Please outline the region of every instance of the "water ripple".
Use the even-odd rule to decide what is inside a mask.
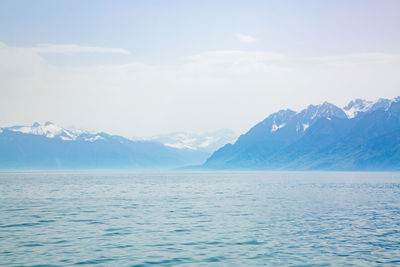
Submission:
[[[83,265],[114,266],[266,266],[397,266],[400,262],[400,174],[396,173],[242,172],[168,172],[146,173],[124,172],[112,173],[92,172],[27,172],[23,173],[0,173],[0,266],[70,266]]]

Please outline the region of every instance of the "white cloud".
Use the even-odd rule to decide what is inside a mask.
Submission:
[[[310,59],[322,62],[324,62],[327,64],[336,66],[361,65],[381,64],[385,64],[400,63],[400,54],[384,53],[380,53],[374,52],[376,53],[356,53],[341,55],[332,56],[316,57]]]
[[[247,61],[271,61],[282,60],[286,58],[282,54],[270,52],[258,51],[252,51],[230,50],[216,50],[214,51],[206,51],[199,54],[188,57],[189,60],[200,62],[200,61],[210,63],[227,63],[227,62],[231,63]]]
[[[89,53],[103,53],[124,54],[130,54],[130,52],[124,49],[120,48],[110,48],[102,47],[88,46],[84,46],[73,44],[39,44],[39,45],[35,47],[29,48],[30,49],[34,52],[42,54],[56,53],[61,54],[66,54]]]
[[[216,50],[214,51],[207,51],[188,57],[188,61],[182,67],[187,71],[197,74],[206,74],[211,76],[218,75],[222,78],[222,75],[242,75],[249,73],[269,72],[273,71],[276,72],[287,71],[288,68],[279,64],[287,59],[284,55],[272,52],[256,51],[226,50]]]
[[[253,43],[257,41],[257,39],[249,35],[244,34],[240,33],[236,33],[235,35],[238,40],[245,43]]]
[[[139,62],[131,62],[127,64],[108,64],[72,67],[65,65],[50,64],[38,51],[27,48],[10,47],[0,43],[0,127],[15,124],[29,124],[35,121],[53,121],[62,125],[74,125],[79,128],[104,131],[127,136],[144,136],[177,131],[204,132],[222,128],[230,128],[241,134],[270,113],[282,108],[300,109],[311,103],[319,103],[326,100],[341,105],[356,97],[371,99],[396,96],[400,84],[400,60],[382,61],[378,64],[368,61],[361,65],[350,64],[340,68],[326,63],[339,59],[343,62],[353,62],[354,56],[339,55],[316,60],[307,58],[292,58],[278,53],[229,50],[206,51],[189,57],[177,64],[158,65]],[[397,54],[383,54],[380,58],[398,58]],[[370,53],[362,58],[375,58],[377,53]]]

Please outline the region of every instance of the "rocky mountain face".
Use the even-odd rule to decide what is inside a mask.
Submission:
[[[326,102],[320,105],[311,105],[299,112],[288,110],[282,110],[272,114],[239,137],[235,143],[226,145],[214,153],[201,168],[210,169],[270,169],[305,170],[395,170],[400,169],[400,97],[393,99],[380,99],[374,102],[357,99],[351,102],[342,109],[332,104]]]
[[[286,109],[272,114],[238,138],[232,131],[226,130],[203,134],[173,133],[140,140],[132,140],[116,135],[110,135],[104,132],[92,133],[87,131],[66,129],[48,121],[44,124],[35,123],[30,126],[17,126],[0,128],[0,169],[172,169],[190,165],[201,165],[200,169],[267,170],[400,170],[400,97],[393,99],[380,99],[376,101],[357,99],[342,108],[326,102],[319,105],[311,105],[299,112]]]

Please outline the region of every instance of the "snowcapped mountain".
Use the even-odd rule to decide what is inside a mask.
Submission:
[[[381,98],[375,101],[371,101],[360,99],[356,99],[349,102],[343,109],[349,119],[353,118],[357,116],[362,113],[371,112],[380,109],[388,110],[392,102],[396,102],[396,99],[387,99]]]
[[[280,129],[286,126],[289,120],[290,121],[296,114],[297,113],[289,109],[285,110],[281,110],[277,112],[272,114],[260,124],[263,125],[261,126],[270,128],[270,133],[275,132]]]
[[[352,101],[342,109],[332,104],[325,102],[319,105],[310,105],[305,109],[298,112],[287,109],[272,114],[239,137],[235,143],[226,145],[215,152],[211,156],[202,167],[207,169],[310,169],[363,170],[372,169],[376,170],[393,169],[400,169],[400,97],[393,99],[380,99],[376,101],[369,101],[358,99]]]
[[[333,118],[348,119],[353,119],[360,115],[380,109],[387,111],[392,103],[400,100],[399,97],[395,99],[386,99],[382,98],[376,101],[370,101],[359,99],[353,100],[343,108],[340,108],[333,104],[327,102],[317,105],[310,105],[305,109],[298,112],[289,109],[281,110],[268,116],[265,120],[253,127],[249,132],[257,131],[262,128],[263,135],[267,135],[267,128],[270,135],[276,135],[280,132],[297,132],[297,136],[305,133],[309,127],[315,123],[318,120],[322,118],[329,120]]]
[[[30,126],[17,126],[2,128],[13,132],[21,132],[19,133],[38,135],[48,138],[60,139],[64,141],[69,141],[82,140],[88,142],[92,142],[100,140],[105,140],[108,135],[104,133],[91,133],[88,131],[72,129],[66,129],[59,126],[53,123],[48,121],[47,123],[41,124],[37,122]]]
[[[308,128],[315,123],[318,119],[323,118],[329,120],[334,117],[339,118],[346,118],[346,115],[342,109],[328,102],[324,102],[323,104],[317,105],[310,105],[305,109],[299,112],[288,109],[279,111],[270,115],[264,120],[252,128],[245,136],[243,135],[238,139],[239,143],[244,138],[246,143],[248,138],[252,140],[263,140],[263,142],[267,140],[274,140],[275,144],[279,143],[276,139],[288,141],[298,137],[304,135]]]
[[[228,143],[233,143],[237,139],[237,135],[231,130],[227,129],[222,129],[217,131],[201,134],[197,134],[181,132],[153,136],[147,139],[148,140],[156,141],[161,143],[168,147],[180,149],[185,149],[197,151],[202,151],[211,153],[224,145]]]
[[[341,118],[345,118],[346,116],[342,109],[328,102],[324,102],[323,104],[317,105],[309,105],[307,108],[296,114],[296,118],[297,122],[296,127],[296,131],[301,131],[305,132],[311,125],[321,118],[325,118],[329,120],[333,117]]]
[[[151,140],[133,141],[118,135],[110,135],[104,132],[92,133],[87,131],[66,129],[50,122],[43,124],[35,123],[30,126],[17,126],[0,128],[0,169],[113,169],[117,168],[130,169],[156,169],[175,168],[187,165],[200,164],[206,160],[211,152],[207,152],[194,150],[180,149]],[[207,144],[203,142],[203,147]]]
[[[201,168],[216,169],[324,169],[347,170],[400,170],[400,97],[393,99],[380,99],[376,101],[357,99],[342,108],[326,102],[319,105],[310,105],[299,112],[288,109],[279,111],[270,115],[236,140],[236,136],[231,130],[224,130],[203,134],[174,133],[138,140],[132,140],[116,135],[110,135],[104,132],[92,133],[87,131],[67,129],[50,122],[43,124],[35,123],[30,126],[17,126],[0,128],[0,169],[108,169],[123,168],[134,169],[175,168],[190,165],[198,165],[204,163]]]
[[[51,122],[47,122],[42,125],[36,122],[31,126],[16,126],[4,128],[14,132],[19,132],[27,134],[41,135],[50,138],[59,138],[62,140],[69,141],[76,140],[78,136],[82,134],[87,132],[76,130],[68,130],[61,127]]]

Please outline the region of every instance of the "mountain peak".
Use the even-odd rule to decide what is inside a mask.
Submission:
[[[387,110],[390,106],[392,102],[396,102],[396,98],[392,100],[392,99],[381,98],[375,101],[371,101],[357,98],[357,99],[350,101],[343,109],[349,119],[356,117],[358,114],[366,112],[374,111],[380,109],[382,109]]]
[[[374,102],[361,99],[355,99],[342,109],[328,102],[317,105],[310,105],[294,116],[288,122],[275,120],[281,112],[275,113],[253,127],[246,133],[240,136],[237,142],[230,146],[223,147],[216,151],[205,163],[202,167],[213,169],[221,169],[290,170],[316,170],[320,169],[333,170],[372,170],[399,169],[399,155],[398,150],[400,134],[400,119],[398,115],[400,111],[400,105],[393,100],[381,99]],[[353,120],[349,118],[362,111],[369,111]],[[400,97],[394,100],[400,101]]]
[[[355,106],[361,106],[365,105],[365,104],[367,101],[363,99],[357,98],[355,99],[350,101],[344,108],[346,110],[348,110]]]
[[[319,106],[333,106],[335,105],[329,102],[325,101]]]
[[[310,105],[305,109],[300,112],[299,115],[302,121],[305,122],[313,121],[319,118],[324,117],[328,118],[331,117],[345,118],[346,116],[344,112],[340,108],[333,104],[326,101],[319,105]]]
[[[281,120],[286,120],[291,117],[295,115],[296,113],[296,112],[290,109],[282,109],[278,111],[274,113],[273,113],[266,118],[266,119]]]
[[[161,143],[166,146],[175,148],[184,149],[212,152],[216,150],[222,146],[228,143],[233,143],[237,139],[237,135],[231,130],[227,129],[222,129],[215,131],[201,134],[197,134],[182,132],[177,132],[173,133],[154,136],[146,140],[156,141]]]

